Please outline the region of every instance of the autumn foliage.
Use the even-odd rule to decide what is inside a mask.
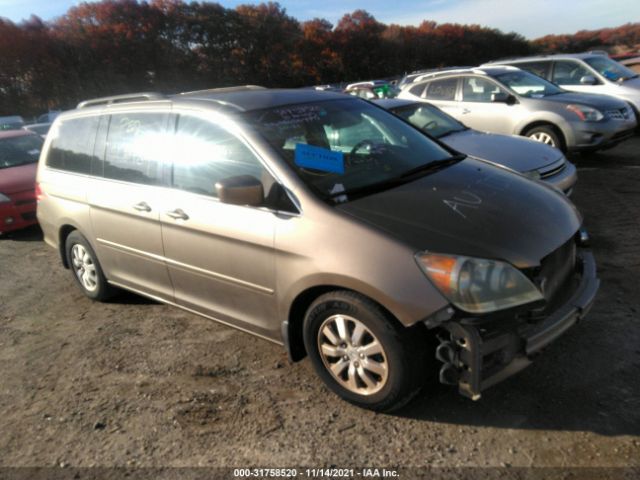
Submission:
[[[300,23],[275,2],[226,8],[216,3],[175,0],[105,0],[97,3],[81,3],[56,20],[46,23],[35,17],[19,24],[0,18],[0,115],[18,114],[31,115],[54,109],[72,108],[81,99],[138,91],[156,91],[173,92],[241,84],[290,87],[391,76],[421,68],[455,65],[472,65],[499,57],[532,53],[538,48],[519,35],[474,25],[442,24],[426,21],[417,27],[382,24],[362,9],[346,15],[334,26],[323,18]]]

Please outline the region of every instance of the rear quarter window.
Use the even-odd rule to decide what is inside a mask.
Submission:
[[[456,78],[446,78],[448,79],[437,80],[430,82],[426,90],[426,98],[434,100],[453,101],[455,100],[456,91],[458,79]]]
[[[76,173],[88,174],[91,173],[91,163],[93,155],[93,149],[99,118],[98,116],[76,118],[63,121],[56,126],[55,131],[51,132],[53,137],[49,149],[45,163],[48,167]]]

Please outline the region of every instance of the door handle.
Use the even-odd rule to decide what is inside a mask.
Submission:
[[[134,209],[138,211],[149,212],[152,210],[151,208],[146,202],[142,201],[134,205],[133,206]]]
[[[471,110],[465,108],[465,109],[462,110],[462,114],[466,114],[471,113]]]
[[[180,219],[181,220],[189,220],[189,216],[181,209],[179,208],[172,211],[167,212],[166,215],[176,220]]]

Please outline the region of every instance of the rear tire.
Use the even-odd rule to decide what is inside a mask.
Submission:
[[[107,300],[113,296],[116,290],[107,282],[95,253],[87,240],[77,230],[70,233],[67,237],[65,244],[65,249],[67,262],[74,278],[86,296],[97,301],[103,301]]]
[[[426,332],[421,326],[407,328],[402,326],[375,302],[357,293],[349,291],[333,291],[319,297],[311,304],[304,318],[303,330],[304,344],[317,374],[329,388],[342,398],[358,406],[377,411],[390,411],[399,409],[415,397],[428,377],[433,356]]]
[[[563,151],[565,150],[564,143],[555,128],[549,125],[541,125],[527,130],[523,135],[531,139],[545,144],[559,149]]]

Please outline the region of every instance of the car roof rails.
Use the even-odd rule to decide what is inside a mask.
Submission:
[[[154,92],[142,92],[138,93],[135,93],[111,96],[91,99],[80,102],[77,106],[78,109],[93,106],[104,105],[108,105],[116,103],[121,103],[141,101],[146,101],[166,99],[166,96],[160,93]]]
[[[235,86],[216,88],[197,90],[193,91],[183,92],[177,95],[195,95],[199,94],[220,93],[234,92],[238,91],[257,90],[264,90],[267,88],[262,86],[256,85],[242,85],[240,86]]]

